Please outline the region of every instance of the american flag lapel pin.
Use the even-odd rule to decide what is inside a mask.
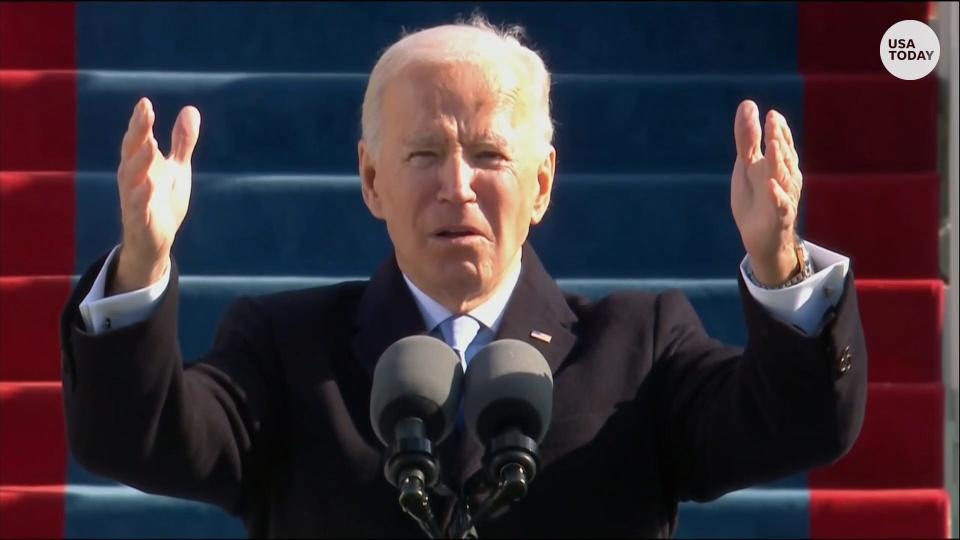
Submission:
[[[551,335],[537,330],[533,330],[530,334],[531,338],[537,339],[546,343],[550,343],[552,339]]]

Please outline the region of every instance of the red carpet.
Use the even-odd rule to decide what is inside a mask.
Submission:
[[[851,256],[854,271],[858,278],[881,279],[925,279],[938,277],[938,244],[939,184],[936,172],[927,173],[834,175],[812,174],[805,181],[804,190],[807,197],[805,235],[812,240],[832,247]]]
[[[74,211],[73,172],[76,168],[75,34],[74,7],[71,3],[1,2],[0,11],[0,207],[0,403],[0,537],[60,538],[64,529],[63,485],[66,477],[66,444],[59,378],[59,344],[56,315],[66,300],[74,262]],[[63,171],[67,174],[27,174],[23,171]],[[24,277],[43,274],[64,276],[51,279]],[[22,293],[36,294],[27,302]],[[49,381],[26,383],[9,381]]]
[[[74,171],[76,158],[76,134],[75,73],[71,71],[49,71],[39,74],[34,70],[14,71],[0,71],[0,167],[2,171]]]
[[[0,538],[59,538],[63,537],[64,519],[64,491],[62,486],[50,486],[37,488],[17,486],[0,486],[0,513],[3,517],[0,521]]]
[[[903,19],[927,21],[931,3],[810,2],[798,4],[798,64],[804,76],[804,146],[800,149],[805,179],[805,236],[848,255],[858,281],[859,300],[868,347],[870,381],[884,381],[870,386],[864,427],[854,449],[836,464],[811,472],[810,535],[816,538],[949,537],[949,500],[943,487],[943,390],[940,377],[943,288],[938,269],[937,84],[935,73],[917,81],[901,81],[887,74],[876,49],[888,27]],[[822,488],[857,486],[867,488],[906,487],[941,488],[928,490],[836,491]]]
[[[876,75],[805,75],[804,114],[804,145],[802,149],[802,170],[806,173],[851,174],[874,173],[924,173],[936,171],[937,142],[937,107],[936,78],[932,75],[916,81],[901,81],[884,72]],[[881,32],[872,43],[880,44]]]
[[[935,488],[943,485],[944,390],[940,382],[917,384],[889,383],[871,383],[868,393],[866,418],[860,435],[852,450],[834,465],[809,472],[808,481],[812,492],[820,488],[848,488],[852,487],[868,489],[905,488]]]
[[[801,73],[833,73],[852,74],[868,72],[873,73],[885,72],[879,57],[877,48],[884,33],[894,23],[907,19],[927,21],[930,7],[929,2],[887,2],[880,5],[875,2],[803,2],[798,4],[798,66]]]
[[[0,172],[0,243],[3,247],[0,262],[0,275],[68,275],[73,272],[75,201],[73,172]]]
[[[0,304],[0,347],[3,359],[0,363],[0,381],[60,381],[59,314],[69,292],[69,278],[65,276],[44,277],[32,276],[28,277],[0,277],[0,290],[3,300]]]
[[[0,382],[0,486],[23,485],[57,485],[63,483],[66,473],[66,450],[61,387],[60,382],[38,383],[12,383]]]
[[[949,520],[949,497],[943,489],[927,489],[923,490],[868,491],[864,490],[811,490],[811,538],[946,538],[950,537]]]
[[[941,382],[941,357],[944,303],[944,283],[938,279],[928,280],[857,280],[859,306],[869,355],[869,378],[872,382],[937,383]]]

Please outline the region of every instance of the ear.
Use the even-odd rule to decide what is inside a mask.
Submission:
[[[556,162],[556,148],[552,145],[548,145],[548,153],[539,165],[537,171],[537,178],[538,192],[535,197],[531,217],[531,226],[536,225],[542,220],[549,206],[555,172]]]
[[[368,209],[375,218],[379,219],[383,219],[381,201],[376,189],[376,163],[371,154],[366,147],[365,142],[361,139],[358,144],[358,165],[361,184],[361,191],[363,199]]]

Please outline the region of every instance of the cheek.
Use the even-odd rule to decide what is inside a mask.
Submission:
[[[387,193],[388,200],[385,204],[388,208],[387,212],[393,228],[405,234],[417,233],[420,228],[420,223],[428,218],[431,201],[436,199],[431,192],[432,180],[421,173],[410,175],[412,174],[401,174],[394,177],[398,180],[392,183]]]
[[[515,178],[501,179],[489,184],[489,189],[482,196],[481,207],[498,237],[498,243],[503,244],[511,237],[522,235],[529,225],[532,205],[529,193],[520,190]]]

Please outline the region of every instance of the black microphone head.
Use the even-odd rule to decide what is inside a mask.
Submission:
[[[379,359],[374,372],[370,404],[370,418],[376,436],[388,447],[393,440],[395,427],[400,420],[410,417],[422,419],[426,427],[427,438],[436,443],[447,437],[452,430],[458,412],[464,373],[459,357],[446,343],[433,337],[418,335],[399,340],[386,349]]]
[[[496,340],[477,353],[470,362],[465,376],[464,387],[465,402],[464,407],[466,426],[471,436],[481,445],[485,445],[494,437],[509,427],[519,428],[522,433],[540,443],[545,435],[551,421],[553,398],[553,384],[551,370],[542,354],[530,344],[514,339]]]

